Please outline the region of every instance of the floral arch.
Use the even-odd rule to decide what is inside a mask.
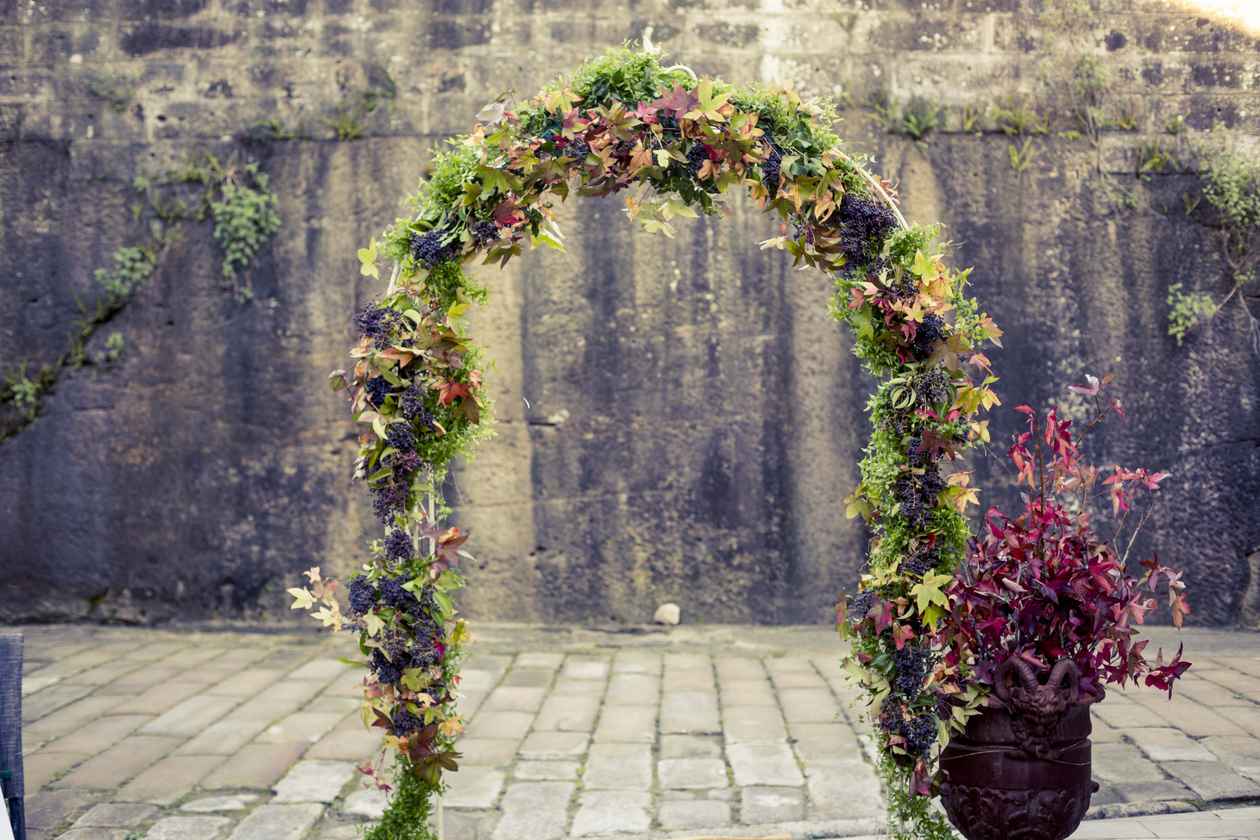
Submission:
[[[393,263],[386,292],[354,318],[361,337],[351,353],[354,367],[331,375],[334,389],[346,393],[361,433],[354,475],[365,482],[385,534],[371,545],[371,558],[347,585],[349,608],[343,613],[332,583],[311,570],[309,588],[292,589],[296,608],[314,609],[325,625],[357,631],[365,665],[363,719],[381,730],[397,761],[395,798],[369,838],[430,838],[426,820],[445,771],[456,770],[458,673],[467,630],[454,605],[465,533],[446,524],[438,490],[450,462],[486,433],[490,407],[482,389],[481,356],[460,317],[486,294],[462,269],[475,258],[501,266],[531,247],[563,248],[551,209],[570,195],[601,196],[633,188],[625,212],[649,231],[672,235],[674,220],[716,212],[724,193],[742,187],[762,209],[789,223],[792,232],[759,244],[788,252],[795,266],[821,269],[835,284],[832,314],[855,333],[854,351],[881,382],[867,404],[873,429],[847,515],[864,517],[873,533],[859,596],[838,606],[838,623],[854,641],[845,665],[866,689],[879,725],[882,768],[894,817],[911,822],[932,821],[924,800],[934,748],[948,739],[951,716],[938,716],[937,692],[952,682],[965,697],[959,668],[932,662],[926,640],[949,604],[942,590],[952,580],[970,533],[963,512],[978,497],[965,470],[942,470],[975,440],[988,440],[987,423],[975,416],[998,402],[983,345],[1002,334],[965,291],[969,272],[948,267],[934,229],[906,223],[890,187],[841,150],[831,109],[784,90],[733,86],[661,64],[655,54],[619,48],[595,59],[525,103],[487,105],[470,134],[452,140],[410,201],[414,209],[359,252],[362,274],[381,280],[381,262]]]

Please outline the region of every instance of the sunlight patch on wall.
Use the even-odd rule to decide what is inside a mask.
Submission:
[[[1181,0],[1180,4],[1190,10],[1204,14],[1226,23],[1238,26],[1252,35],[1260,35],[1260,0]]]

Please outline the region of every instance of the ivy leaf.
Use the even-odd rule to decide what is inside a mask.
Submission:
[[[295,600],[291,607],[293,609],[309,610],[314,606],[315,602],[314,595],[304,588],[291,588],[286,590]]]
[[[383,619],[373,612],[369,612],[364,615],[363,619],[368,636],[373,638],[377,636],[384,627],[385,623]]]
[[[929,259],[921,250],[916,252],[911,270],[913,274],[921,278],[931,276],[936,273],[936,267],[931,259]]]
[[[360,270],[362,276],[380,279],[380,274],[378,266],[376,265],[378,248],[378,244],[375,237],[368,247],[358,249],[357,254],[360,264]]]

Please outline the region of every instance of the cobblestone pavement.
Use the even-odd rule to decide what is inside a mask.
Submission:
[[[583,837],[657,838],[705,836],[815,838],[877,835],[882,829],[879,787],[865,752],[864,724],[837,667],[840,641],[824,628],[687,627],[630,632],[481,625],[464,673],[465,757],[444,800],[444,829],[448,840],[540,840]],[[348,639],[293,632],[184,631],[83,627],[27,627],[27,661],[23,687],[27,804],[32,840],[339,840],[358,836],[362,823],[383,808],[383,795],[365,786],[355,766],[373,753],[380,736],[363,728],[356,712],[360,672],[337,661],[354,650]],[[1076,836],[1086,838],[1260,837],[1260,635],[1156,629],[1156,643],[1184,641],[1193,667],[1173,702],[1154,691],[1112,692],[1095,714],[1094,774],[1102,784],[1091,819]]]

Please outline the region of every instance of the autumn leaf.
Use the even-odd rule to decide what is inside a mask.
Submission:
[[[291,609],[309,610],[315,605],[315,597],[307,590],[303,588],[291,588],[285,591],[295,599]]]
[[[439,387],[440,394],[439,401],[441,405],[448,406],[457,398],[466,397],[470,396],[471,392],[466,384],[448,380],[441,383]]]

